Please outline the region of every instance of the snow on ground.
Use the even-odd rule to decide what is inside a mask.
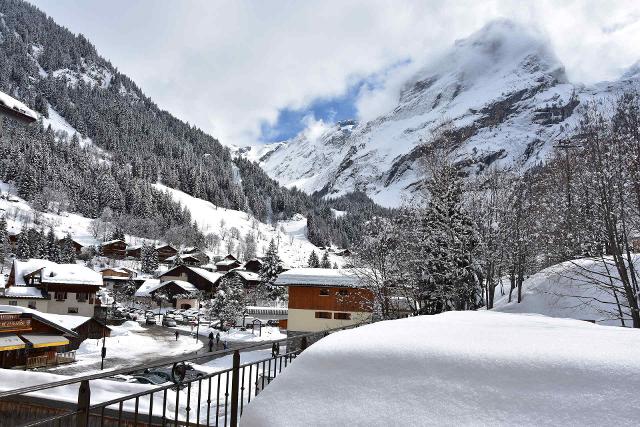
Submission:
[[[148,330],[133,321],[128,321],[120,326],[109,326],[112,330],[111,336],[106,338],[107,357],[111,359],[121,359],[128,362],[139,360],[141,364],[144,359],[175,356],[196,351],[203,347],[202,341],[191,339],[177,339],[168,331],[163,335],[144,333]],[[102,339],[87,339],[80,346],[76,352],[76,365],[88,365],[95,364],[101,360]]]
[[[34,119],[37,119],[38,115],[35,111],[32,110],[23,103],[12,97],[0,91],[0,103],[7,107],[20,112],[21,113]]]
[[[621,287],[618,273],[610,257],[600,258],[586,258],[569,261],[552,266],[537,273],[526,279],[523,284],[522,302],[517,304],[517,290],[513,291],[511,302],[509,302],[509,287],[508,282],[502,287],[496,288],[494,304],[494,311],[514,313],[536,313],[554,317],[571,318],[581,320],[593,320],[601,324],[621,326],[619,313],[613,292],[603,287],[612,285]],[[631,325],[630,315],[628,309],[623,308],[626,327]],[[634,255],[634,264],[640,268],[639,255]],[[618,294],[619,301],[624,303],[625,299],[623,295]]]
[[[156,189],[169,192],[175,200],[190,210],[192,218],[205,234],[214,233],[226,237],[220,246],[223,252],[227,239],[231,239],[229,231],[231,227],[238,228],[242,239],[248,232],[253,232],[258,239],[258,255],[262,255],[266,250],[272,238],[279,246],[279,255],[285,264],[291,267],[297,267],[306,266],[309,255],[314,250],[321,256],[321,251],[306,238],[306,219],[303,215],[297,214],[290,220],[282,221],[275,227],[260,222],[251,215],[240,211],[222,208],[202,199],[196,198],[181,191],[167,187],[159,183],[154,185]],[[344,262],[343,258],[330,254],[331,263],[337,262],[339,266]],[[234,247],[240,242],[234,239]]]
[[[245,342],[250,343],[257,342],[278,340],[287,338],[286,333],[282,333],[278,327],[263,326],[260,336],[257,331],[254,335],[249,324],[247,330],[243,331],[237,328],[232,328],[228,331],[224,332],[209,327],[201,323],[198,335],[200,336],[207,337],[211,333],[215,334],[220,333],[220,342]],[[178,325],[168,329],[177,329],[195,334],[197,330],[196,326],[188,325]]]
[[[571,319],[559,319],[536,315],[485,312],[454,312],[377,323],[329,335],[306,350],[244,410],[242,426],[325,426],[452,425],[589,426],[604,425],[627,426],[637,425],[637,391],[640,387],[640,330],[602,326]]]
[[[46,129],[49,125],[56,134],[62,133],[66,134],[69,139],[76,133],[80,142],[80,146],[83,147],[92,143],[91,139],[87,137],[84,137],[72,126],[55,110],[50,106],[48,106],[48,112],[49,118],[42,117],[43,124]]]

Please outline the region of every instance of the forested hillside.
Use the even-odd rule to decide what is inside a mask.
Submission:
[[[95,47],[82,35],[75,35],[32,6],[20,0],[8,0],[0,3],[0,90],[18,98],[46,117],[50,114],[60,115],[83,137],[90,138],[90,144],[81,144],[78,137],[56,137],[52,131],[33,125],[27,130],[5,122],[0,143],[0,179],[15,182],[22,197],[45,209],[51,201],[62,201],[69,210],[94,218],[100,216],[107,207],[129,232],[159,239],[171,226],[190,226],[190,216],[167,197],[162,196],[149,185],[158,182],[211,202],[217,206],[249,212],[263,222],[287,218],[296,213],[325,213],[324,219],[317,222],[323,242],[333,240],[348,244],[356,233],[351,230],[370,212],[361,210],[358,218],[343,217],[336,221],[325,204],[298,190],[284,188],[270,178],[254,163],[241,159],[233,159],[230,151],[213,137],[161,110],[131,80],[98,54]]]

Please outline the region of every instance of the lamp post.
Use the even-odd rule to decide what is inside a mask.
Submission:
[[[103,328],[103,335],[102,340],[103,338],[103,343],[101,351],[101,370],[105,369],[104,368],[104,360],[106,357],[106,333],[104,325]]]

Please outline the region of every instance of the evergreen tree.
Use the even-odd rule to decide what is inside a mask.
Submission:
[[[330,260],[329,261],[328,251],[325,251],[323,254],[322,261],[321,259],[320,266],[321,268],[330,269],[332,266]]]
[[[120,240],[124,241],[125,239],[125,234],[123,230],[116,226],[111,237],[111,240]]]
[[[184,265],[184,262],[180,254],[179,253],[175,255],[172,265],[175,267],[177,266]]]
[[[334,269],[338,269],[339,268],[336,262],[335,261],[332,268]]]
[[[312,251],[308,259],[308,267],[311,268],[319,268],[320,266],[320,261],[314,249]]]
[[[60,246],[57,241],[56,237],[52,229],[50,228],[47,234],[46,255],[46,259],[57,263],[61,262],[61,250]]]
[[[8,250],[8,236],[6,219],[4,217],[0,217],[0,273],[2,273],[4,269],[4,264],[7,256]]]
[[[221,282],[216,292],[212,302],[212,313],[220,320],[222,324],[235,324],[237,318],[242,317],[246,306],[245,299],[245,293],[241,281],[236,277],[224,277]]]
[[[275,286],[275,282],[282,269],[282,264],[278,254],[277,247],[273,239],[271,239],[263,261],[263,263],[259,273],[260,279],[260,283],[257,289],[256,288],[253,304],[257,304],[257,299],[264,296],[273,300],[275,300],[283,297],[285,290],[283,287]]]
[[[29,240],[28,231],[24,225],[18,237],[17,242],[16,253],[16,257],[22,260],[26,260],[31,258],[31,248],[29,244]]]
[[[63,239],[61,244],[60,257],[60,263],[75,263],[76,259],[76,254],[71,235],[67,234]]]
[[[150,245],[145,242],[141,248],[141,270],[145,273],[150,274],[154,273],[157,269],[159,265],[158,255],[157,251],[154,246]]]
[[[255,236],[252,232],[248,232],[245,236],[244,243],[244,260],[250,260],[256,257],[257,253],[257,245],[256,241]]]

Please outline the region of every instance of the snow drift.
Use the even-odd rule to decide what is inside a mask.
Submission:
[[[316,343],[303,353],[254,400],[247,406],[241,420],[243,426],[300,426],[479,425],[609,425],[626,426],[637,425],[637,391],[640,386],[640,332],[632,329],[601,326],[570,319],[556,319],[542,316],[483,312],[451,312],[433,316],[425,316],[377,323],[333,334]]]
[[[628,326],[632,324],[629,310],[626,305],[619,276],[610,256],[603,258],[586,258],[568,261],[546,268],[523,281],[522,302],[518,303],[515,289],[509,303],[509,285],[496,288],[494,304],[494,311],[514,313],[536,313],[554,317],[571,318],[581,320],[588,320],[607,325]],[[634,255],[634,263],[637,272],[640,265],[638,255]],[[616,301],[616,295],[620,304],[620,310]],[[612,288],[616,289],[615,296]]]

